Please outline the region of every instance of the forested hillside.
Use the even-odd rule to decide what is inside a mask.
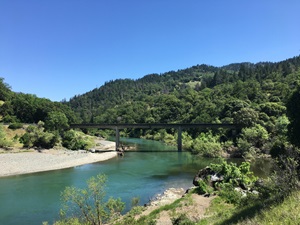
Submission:
[[[245,126],[240,135],[235,145],[243,156],[269,152],[283,145],[286,138],[287,126],[289,122],[286,116],[286,103],[290,96],[297,89],[300,79],[300,56],[276,63],[264,62],[255,64],[249,63],[234,63],[220,68],[206,65],[198,65],[187,69],[159,74],[151,74],[137,80],[116,80],[108,82],[104,85],[85,94],[73,97],[67,104],[76,112],[83,122],[91,123],[238,123]],[[231,134],[225,131],[202,134],[200,130],[193,129],[184,132],[184,148],[198,152],[194,149],[204,148],[203,143],[208,143],[210,150],[209,156],[216,156],[211,149],[215,148],[217,152],[225,147],[218,144],[220,139],[233,141]],[[146,131],[137,131],[125,130],[126,135],[133,136],[142,136],[159,140],[164,140],[170,143],[175,143],[176,131],[172,130]],[[231,142],[224,145],[232,146]]]
[[[284,105],[287,98],[294,89],[299,79],[299,73],[300,57],[296,57],[277,63],[262,63],[254,64],[248,63],[232,64],[220,68],[204,65],[199,65],[186,69],[177,71],[173,71],[162,74],[149,74],[138,80],[122,79],[107,82],[105,85],[84,94],[71,98],[69,102],[66,102],[80,117],[84,122],[113,123],[117,122],[117,117],[123,117],[121,122],[128,123],[142,123],[155,122],[159,123],[170,122],[210,122],[233,120],[231,114],[238,109],[233,106],[238,103],[238,107],[243,108],[247,106],[259,112],[263,112],[270,116],[275,116],[265,107],[279,107]]]
[[[128,79],[120,79],[107,82],[103,86],[81,95],[75,96],[67,102],[53,102],[29,94],[17,93],[12,92],[7,84],[1,78],[0,87],[0,113],[2,122],[11,123],[37,123],[41,120],[46,130],[69,140],[68,147],[72,140],[78,139],[75,134],[62,132],[71,123],[210,123],[237,123],[244,126],[237,139],[231,132],[224,130],[217,130],[206,132],[196,129],[187,130],[183,132],[183,147],[195,153],[214,157],[226,153],[245,157],[279,151],[287,144],[287,131],[289,120],[286,115],[286,104],[292,93],[298,88],[300,79],[300,56],[275,63],[266,62],[254,64],[250,63],[236,63],[221,67],[216,67],[205,65],[198,65],[186,69],[158,74],[150,74],[136,80]],[[171,144],[176,144],[176,130],[128,130],[123,131],[123,135],[161,140]],[[73,149],[83,147],[79,145]]]
[[[2,122],[0,125],[0,148],[14,147],[19,146],[21,141],[23,147],[51,148],[61,143],[61,137],[65,136],[63,131],[67,129],[69,124],[79,122],[79,121],[72,109],[66,105],[59,102],[53,102],[48,99],[42,98],[38,98],[37,96],[30,94],[18,93],[12,92],[9,85],[5,83],[3,78],[0,78],[0,122]],[[17,133],[13,138],[12,136],[7,134],[13,132],[6,129],[15,130],[21,128],[22,132],[15,132],[24,134],[26,127],[26,133],[20,137]],[[5,128],[2,123],[7,124]]]
[[[11,91],[9,85],[4,82],[3,78],[0,78],[0,100],[2,104],[0,108],[0,114],[2,117],[2,121],[9,123],[13,122],[32,123],[36,123],[40,121],[45,121],[45,119],[48,115],[49,112],[59,112],[64,113],[67,117],[70,123],[76,122],[77,120],[75,115],[71,108],[59,102],[53,102],[48,99],[43,98],[39,98],[36,96],[31,94],[17,93]]]

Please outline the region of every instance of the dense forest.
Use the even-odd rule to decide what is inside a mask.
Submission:
[[[276,63],[264,62],[255,64],[249,63],[236,63],[221,67],[216,67],[204,65],[198,65],[186,69],[159,74],[150,74],[136,80],[126,79],[113,80],[98,88],[79,96],[75,96],[63,104],[72,108],[81,121],[87,123],[237,123],[245,126],[241,132],[238,140],[234,140],[230,132],[222,130],[203,133],[201,130],[194,129],[184,132],[183,143],[185,149],[209,156],[217,156],[225,152],[234,154],[245,157],[249,157],[261,153],[265,154],[283,145],[286,140],[287,125],[289,121],[286,115],[286,105],[289,98],[298,86],[300,75],[300,56]],[[174,145],[176,138],[176,130],[165,130],[147,131],[125,130],[123,135],[134,136],[141,136],[158,140],[163,140]],[[205,151],[203,144],[208,145],[210,150]],[[227,142],[220,144],[220,139]]]
[[[136,80],[128,79],[120,79],[109,81],[100,87],[81,95],[75,96],[68,101],[55,102],[32,95],[12,92],[2,78],[0,82],[0,99],[1,103],[0,112],[2,122],[9,123],[33,123],[44,122],[40,126],[44,129],[64,138],[76,135],[70,132],[66,135],[65,131],[70,123],[210,123],[236,123],[244,126],[237,139],[230,131],[222,129],[210,131],[191,129],[183,132],[183,147],[195,153],[213,157],[226,154],[237,156],[250,157],[261,154],[266,154],[276,151],[286,144],[289,120],[286,114],[286,105],[292,94],[298,87],[300,76],[300,56],[276,63],[264,62],[255,64],[251,63],[236,63],[221,67],[198,65],[185,69],[158,74],[150,74]],[[171,144],[176,144],[176,130],[132,130],[128,129],[123,131],[123,135],[135,137],[141,137],[164,141]],[[84,131],[98,135],[106,135],[101,131]]]

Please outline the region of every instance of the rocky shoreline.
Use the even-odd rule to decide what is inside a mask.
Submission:
[[[22,152],[10,151],[9,152],[0,154],[0,163],[1,167],[0,172],[0,177],[18,175],[32,173],[55,170],[69,168],[82,165],[87,164],[93,163],[110,159],[117,156],[117,152],[114,151],[95,153],[84,151],[58,150],[52,149],[50,150],[39,150],[41,151],[34,150],[26,152]],[[100,142],[101,144],[101,149],[105,150],[110,149],[114,146],[115,142],[105,141],[104,140]]]

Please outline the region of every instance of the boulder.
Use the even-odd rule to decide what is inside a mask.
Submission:
[[[211,186],[214,186],[214,183],[223,180],[223,177],[218,175],[218,174],[209,167],[204,167],[206,168],[201,169],[195,176],[193,180],[194,187],[195,186],[199,186],[199,181],[201,180],[205,180],[210,182]]]

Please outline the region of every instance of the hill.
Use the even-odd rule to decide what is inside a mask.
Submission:
[[[266,62],[254,64],[250,63],[236,63],[221,67],[216,67],[204,65],[199,65],[189,68],[181,70],[168,72],[161,74],[149,74],[140,79],[135,80],[127,79],[118,79],[107,82],[102,86],[84,94],[75,96],[65,103],[69,106],[79,115],[83,122],[89,122],[110,123],[117,122],[117,117],[122,117],[122,122],[129,122],[133,123],[154,121],[157,122],[212,122],[218,118],[222,120],[221,110],[229,102],[236,99],[253,103],[259,104],[263,102],[276,102],[281,104],[285,102],[286,98],[295,87],[294,83],[297,79],[296,74],[299,69],[299,56],[281,62],[275,63]],[[217,110],[215,106],[221,99],[225,101]],[[203,100],[209,100],[205,104]],[[207,107],[210,107],[208,114]],[[203,115],[198,118],[199,114]]]
[[[1,78],[0,87],[0,98],[1,102],[0,113],[3,122],[37,123],[44,120],[47,130],[56,129],[54,121],[61,121],[61,124],[81,122],[90,123],[231,123],[238,123],[245,126],[238,139],[227,130],[212,131],[208,133],[202,133],[202,130],[194,129],[183,131],[183,147],[197,154],[201,151],[203,155],[214,157],[224,153],[246,156],[256,154],[267,154],[285,143],[287,139],[287,126],[289,121],[286,115],[286,102],[298,86],[300,77],[300,55],[280,62],[273,63],[269,62],[254,63],[235,63],[220,67],[204,65],[198,65],[176,71],[171,71],[161,74],[150,74],[136,80],[128,79],[120,79],[108,81],[102,86],[81,95],[74,96],[67,102],[55,102],[32,95],[12,92],[7,84]],[[123,131],[123,135],[134,137],[143,137],[158,140],[163,140],[171,144],[176,144],[176,130],[132,130],[128,129]]]

